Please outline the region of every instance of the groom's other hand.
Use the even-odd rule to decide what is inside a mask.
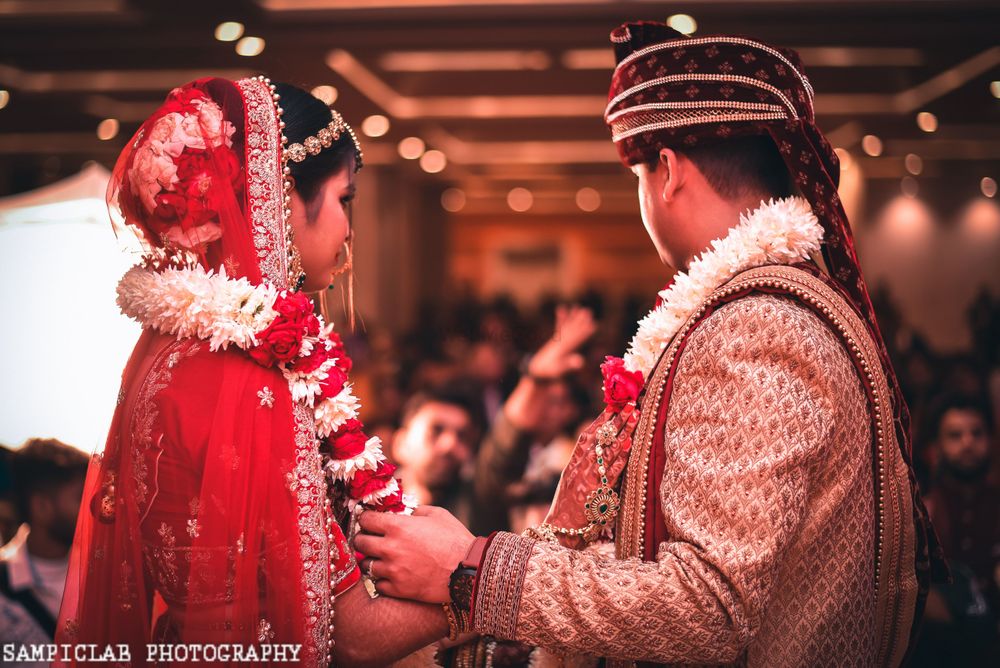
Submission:
[[[363,512],[359,519],[362,532],[355,537],[355,548],[367,556],[362,563],[362,570],[374,580],[379,593],[394,597],[433,603],[446,603],[450,601],[449,584],[451,574],[467,554],[475,539],[465,526],[445,509],[432,506],[424,506],[416,509],[412,516],[372,511]]]

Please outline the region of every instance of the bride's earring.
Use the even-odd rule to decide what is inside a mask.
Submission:
[[[344,298],[344,308],[348,315],[351,329],[353,330],[355,326],[354,293],[353,252],[353,238],[349,241],[345,240],[344,245],[344,260],[343,264],[332,272],[329,285],[327,290],[331,290],[335,287],[333,280],[346,273],[347,275],[347,288],[346,295],[342,294]]]
[[[353,259],[352,242],[346,241],[343,244],[343,252],[344,262],[332,272],[330,278],[331,282],[328,287],[328,289],[333,289],[334,285],[332,281],[341,275],[352,270]]]

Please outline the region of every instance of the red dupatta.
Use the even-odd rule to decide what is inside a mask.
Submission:
[[[279,369],[260,365],[238,349],[211,351],[208,343],[193,337],[177,340],[146,328],[125,370],[117,409],[104,450],[95,455],[88,474],[56,637],[57,643],[129,646],[132,665],[146,665],[148,643],[300,644],[299,665],[327,665],[332,644],[333,595],[359,579],[354,558],[333,518],[311,409],[294,399]],[[283,290],[290,288],[290,237],[284,215],[279,107],[267,80],[255,78],[234,82],[207,78],[172,91],[164,104],[135,134],[116,165],[108,196],[164,267],[183,254],[203,268]]]

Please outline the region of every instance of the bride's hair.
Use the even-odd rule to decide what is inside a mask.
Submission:
[[[275,90],[280,96],[280,104],[283,110],[282,119],[285,123],[284,133],[289,144],[300,143],[327,126],[332,120],[331,110],[326,104],[305,90],[287,83],[275,83]],[[311,155],[301,162],[288,162],[295,182],[295,189],[307,205],[320,194],[323,182],[334,173],[346,165],[355,152],[353,140],[349,132],[344,132],[332,145],[315,155]]]

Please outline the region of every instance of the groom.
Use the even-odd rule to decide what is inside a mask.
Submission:
[[[755,666],[900,665],[915,633],[928,578],[941,570],[938,550],[911,472],[907,413],[874,318],[837,191],[838,160],[814,122],[813,91],[796,53],[749,39],[725,36],[689,38],[661,24],[632,23],[611,33],[617,59],[605,118],[621,158],[637,177],[643,222],[663,262],[680,270],[638,329],[627,355],[604,364],[606,410],[580,438],[546,522],[520,536],[502,532],[478,539],[441,509],[424,508],[411,517],[363,513],[357,545],[379,590],[388,595],[449,604],[471,631],[548,648],[556,653],[605,657],[616,667],[640,662]]]

